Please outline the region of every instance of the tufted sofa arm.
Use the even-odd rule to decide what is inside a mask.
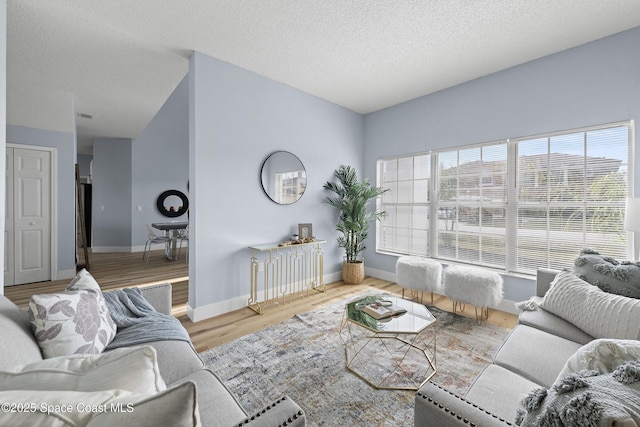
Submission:
[[[415,400],[415,416],[414,425],[417,427],[429,426],[450,427],[458,427],[462,426],[469,427],[513,426],[514,424],[499,417],[481,408],[477,405],[434,383],[429,381],[417,392]]]
[[[293,400],[286,396],[283,396],[244,420],[237,424],[238,427],[246,426],[250,427],[255,426],[284,427],[302,427],[306,426],[306,416],[302,410]]]

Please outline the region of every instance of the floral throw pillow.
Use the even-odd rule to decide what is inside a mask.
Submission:
[[[36,339],[45,358],[73,354],[97,354],[102,352],[115,336],[115,331],[112,327],[113,323],[100,292],[84,290],[73,290],[61,293],[33,295],[29,303],[29,316]]]
[[[99,313],[100,311],[102,321],[106,324],[108,335],[112,337],[108,339],[110,343],[116,333],[117,327],[115,323],[108,312],[108,308],[100,287],[96,280],[93,277],[86,269],[82,269],[70,283],[66,288],[67,291],[84,290],[95,292],[97,295],[99,306]]]

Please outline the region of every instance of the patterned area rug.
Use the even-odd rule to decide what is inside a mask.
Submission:
[[[219,376],[248,412],[259,409],[274,399],[285,394],[294,399],[306,413],[308,426],[413,426],[415,392],[402,390],[377,390],[345,368],[345,353],[340,334],[345,303],[367,295],[363,294],[355,298],[330,304],[307,313],[296,315],[287,321],[206,351],[200,354],[208,367]],[[437,319],[435,326],[437,333],[437,372],[430,380],[460,394],[464,394],[474,379],[491,359],[510,330],[490,325],[477,325],[474,320],[440,310],[434,307],[428,308]]]

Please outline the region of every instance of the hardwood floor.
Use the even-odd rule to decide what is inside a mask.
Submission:
[[[368,276],[361,285],[346,285],[341,282],[328,283],[326,292],[299,299],[281,308],[274,307],[261,315],[246,307],[219,316],[194,323],[186,316],[186,306],[188,294],[188,266],[183,259],[173,262],[166,260],[161,251],[153,251],[149,263],[144,262],[140,253],[100,253],[91,255],[91,273],[104,290],[164,282],[173,283],[173,315],[178,318],[189,333],[197,351],[200,352],[288,319],[294,315],[312,310],[322,305],[351,297],[363,291],[373,288],[398,295],[402,295],[402,288],[390,282]],[[5,296],[20,305],[25,306],[32,294],[62,291],[70,280],[51,281],[8,287],[4,290]],[[514,327],[518,316],[490,309],[488,323],[508,328]],[[452,301],[442,295],[434,295],[434,305],[444,310],[452,311]],[[475,313],[472,307],[468,307],[462,315],[474,317]],[[429,295],[425,293],[424,302],[430,303]]]

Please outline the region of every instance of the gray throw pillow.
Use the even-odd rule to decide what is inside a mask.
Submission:
[[[602,374],[594,370],[585,370],[571,374],[554,383],[550,389],[540,388],[534,390],[522,400],[522,407],[517,411],[516,424],[520,426],[550,427],[561,426],[634,426],[640,424],[640,361],[631,361],[617,367],[612,373]]]
[[[628,261],[619,261],[614,258],[600,255],[597,251],[588,248],[583,250],[575,260],[573,269],[573,273],[583,280],[602,289],[603,291],[628,297],[640,299],[640,263]]]

